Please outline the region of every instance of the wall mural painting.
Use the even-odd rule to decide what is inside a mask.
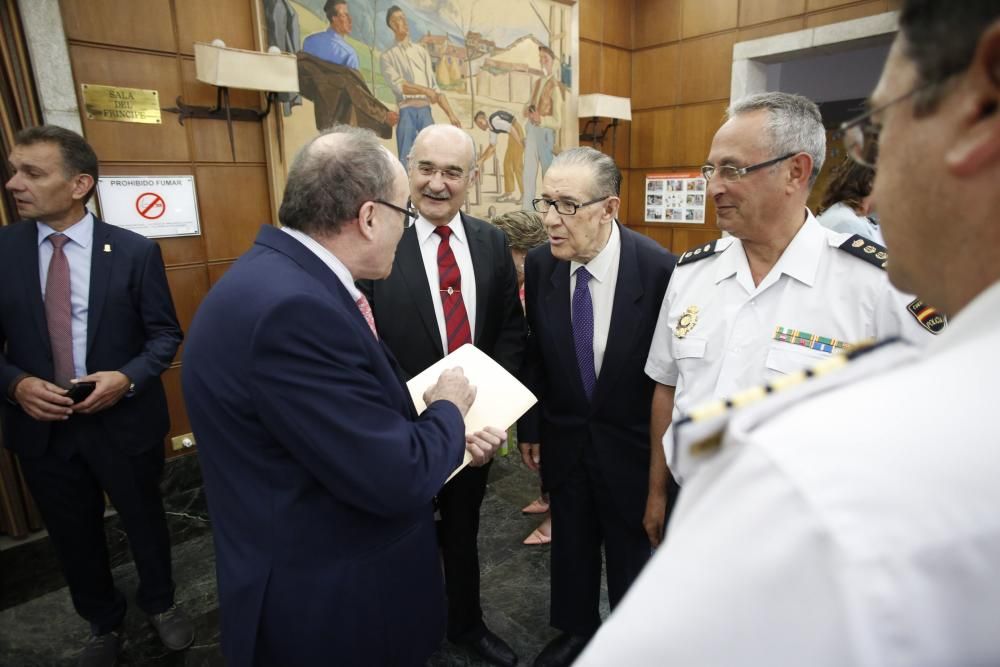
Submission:
[[[432,123],[451,123],[468,131],[476,144],[481,171],[477,184],[469,190],[468,213],[485,218],[510,210],[528,209],[554,153],[577,144],[578,126],[576,115],[578,40],[576,7],[552,0],[263,0],[268,43],[298,56],[300,96],[289,96],[284,105],[284,135],[289,156],[321,129],[339,122],[372,129],[404,164],[418,130]]]

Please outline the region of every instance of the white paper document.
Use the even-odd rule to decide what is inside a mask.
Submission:
[[[476,398],[465,417],[465,433],[473,433],[490,426],[506,430],[533,405],[537,402],[537,398],[520,382],[490,357],[471,344],[466,344],[432,365],[410,380],[407,385],[418,414],[427,409],[423,399],[424,392],[437,381],[443,371],[452,368],[461,367],[465,375],[477,390]],[[472,461],[467,451],[462,462],[450,475],[449,480]]]

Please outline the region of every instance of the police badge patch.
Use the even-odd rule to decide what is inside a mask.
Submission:
[[[908,310],[922,327],[931,333],[936,335],[942,331],[946,326],[947,322],[945,317],[939,313],[932,307],[925,304],[920,299],[916,299],[906,306]]]

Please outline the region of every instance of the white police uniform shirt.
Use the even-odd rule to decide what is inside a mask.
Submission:
[[[852,237],[825,229],[807,209],[805,222],[767,276],[755,287],[741,241],[729,236],[709,245],[684,254],[673,272],[663,303],[644,372],[656,382],[675,387],[673,421],[700,403],[736,393],[788,373],[810,367],[846,347],[873,338],[901,336],[920,344],[933,337],[906,308],[913,300],[892,287],[881,264],[887,259],[885,249],[866,240],[856,249],[861,258],[838,248]],[[681,451],[674,455],[670,428],[663,440],[668,466],[679,482],[689,481],[697,466]],[[690,261],[707,248],[709,257]]]
[[[682,490],[663,546],[575,665],[719,665],[920,667],[954,665],[1000,665],[1000,511],[1000,456],[995,415],[1000,379],[1000,286],[999,282],[980,295],[920,352],[894,344],[851,362],[840,372],[771,398],[732,417],[719,454]]]

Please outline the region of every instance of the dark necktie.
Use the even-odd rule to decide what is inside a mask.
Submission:
[[[73,354],[72,319],[69,264],[63,249],[70,238],[58,232],[47,237],[53,248],[46,280],[45,309],[48,331],[53,357],[55,384],[69,388],[71,379],[75,377],[75,368]]]
[[[576,272],[576,283],[572,300],[572,326],[576,355],[582,384],[587,397],[591,400],[596,382],[596,377],[593,348],[594,326],[593,306],[588,284],[592,276],[582,265]]]
[[[448,354],[464,344],[472,342],[469,322],[461,290],[461,273],[450,245],[451,227],[439,226],[433,231],[441,237],[437,253],[439,285],[446,327]]]

